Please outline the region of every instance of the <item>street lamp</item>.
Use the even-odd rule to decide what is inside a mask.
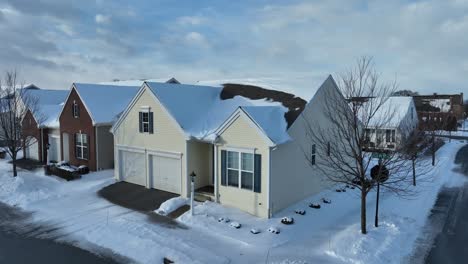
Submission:
[[[191,212],[191,216],[195,215],[194,214],[194,204],[193,206],[194,200],[194,180],[196,176],[195,172],[193,170],[191,174],[190,173],[191,181],[191,197],[190,204]]]

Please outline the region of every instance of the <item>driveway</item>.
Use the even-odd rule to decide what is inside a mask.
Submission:
[[[151,189],[135,184],[124,182],[119,182],[105,187],[98,191],[98,195],[112,203],[129,209],[139,211],[147,215],[150,221],[160,224],[163,224],[169,227],[174,227],[185,228],[184,226],[173,220],[173,215],[167,216],[163,216],[153,212],[158,209],[162,203],[172,198],[178,197],[180,195],[160,190]],[[188,210],[185,206],[182,210],[181,214]]]

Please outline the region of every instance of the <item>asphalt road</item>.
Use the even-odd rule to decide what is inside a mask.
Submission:
[[[408,262],[413,263],[442,264],[468,263],[468,183],[463,186],[456,188],[443,188],[439,193],[437,199],[422,233],[416,244],[417,245],[413,255]],[[468,145],[465,145],[457,154],[454,162],[460,166],[455,170],[465,175],[468,177]]]
[[[0,203],[0,263],[12,263],[19,264],[26,263],[71,264],[80,264],[85,263],[90,264],[113,263],[117,263],[117,256],[106,256],[105,252],[99,256],[71,245],[57,242],[53,239],[41,239],[37,238],[38,234],[44,235],[50,233],[58,234],[57,230],[51,227],[34,225],[28,222],[29,215],[4,204]],[[129,263],[127,261],[122,262]]]

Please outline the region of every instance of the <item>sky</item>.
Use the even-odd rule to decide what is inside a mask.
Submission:
[[[318,85],[330,74],[336,76],[353,67],[360,56],[372,56],[377,70],[384,81],[396,79],[400,89],[416,90],[421,93],[468,93],[466,80],[468,73],[468,0],[423,0],[419,1],[397,0],[393,1],[333,0],[322,1],[308,0],[281,1],[251,0],[199,0],[195,1],[147,0],[133,1],[111,0],[82,0],[78,1],[56,0],[0,0],[0,73],[16,68],[24,83],[33,83],[42,88],[68,89],[73,82],[102,82],[117,79],[130,79],[174,77],[183,83],[211,80],[255,78],[270,79],[285,86],[287,90],[307,98],[312,96]]]

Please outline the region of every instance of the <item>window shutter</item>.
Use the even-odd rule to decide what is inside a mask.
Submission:
[[[143,116],[142,118],[143,114],[142,112],[139,112],[139,132],[142,133],[143,131],[143,121],[142,123]]]
[[[254,157],[254,192],[260,193],[261,191],[261,155],[259,154],[255,154]]]
[[[149,133],[152,134],[153,134],[154,131],[153,126],[153,112],[149,112]]]
[[[72,106],[71,111],[72,109],[72,116],[75,117],[75,103],[73,103]]]
[[[227,175],[225,174],[227,173],[226,166],[227,165],[226,161],[226,152],[225,150],[221,150],[221,185],[225,186],[227,185],[226,182]]]
[[[80,117],[80,105],[78,104],[76,104],[76,116],[79,117]]]

